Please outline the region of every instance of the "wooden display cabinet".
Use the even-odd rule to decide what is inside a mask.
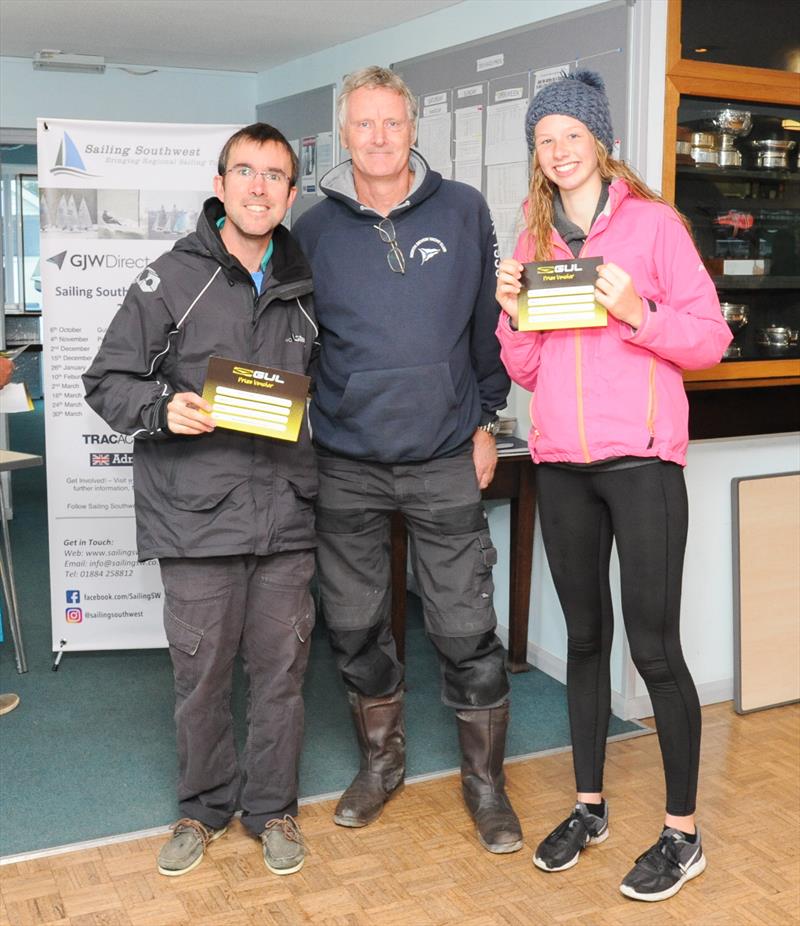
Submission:
[[[729,436],[792,431],[800,428],[800,346],[789,348],[779,357],[753,347],[755,330],[761,325],[774,323],[800,328],[800,171],[797,166],[800,131],[787,169],[768,170],[745,164],[741,167],[688,166],[675,164],[679,121],[694,107],[732,104],[741,108],[784,113],[796,119],[800,102],[800,73],[724,64],[681,57],[681,0],[669,0],[662,194],[697,222],[688,205],[699,198],[698,191],[716,185],[721,189],[719,201],[725,209],[742,202],[749,222],[760,207],[779,207],[788,218],[794,256],[788,273],[758,276],[723,276],[708,252],[703,255],[723,299],[752,304],[747,339],[743,359],[729,359],[706,371],[687,371],[684,376],[690,403],[690,433],[693,438]]]

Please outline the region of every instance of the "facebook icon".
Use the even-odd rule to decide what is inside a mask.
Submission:
[[[80,603],[80,590],[66,590],[66,602],[69,604],[76,604]]]

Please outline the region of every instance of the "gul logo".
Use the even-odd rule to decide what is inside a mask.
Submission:
[[[550,266],[538,267],[536,268],[536,272],[541,275],[561,274],[566,273],[578,272],[582,269],[578,263],[574,263],[570,264],[558,264]]]
[[[67,623],[81,623],[83,620],[83,612],[81,608],[75,607],[66,608],[65,615]]]
[[[65,174],[76,176],[94,177],[99,175],[89,173],[86,169],[85,165],[76,145],[69,135],[65,130],[58,151],[55,164],[49,172],[54,175]]]
[[[413,259],[418,252],[421,257],[421,267],[440,253],[447,253],[446,247],[440,239],[432,237],[425,237],[417,241],[413,246],[410,252],[410,259]]]
[[[148,267],[135,279],[137,284],[143,292],[148,293],[155,292],[160,284],[160,278],[152,268]]]
[[[127,453],[121,452],[119,453],[90,453],[89,460],[91,467],[126,466],[132,465],[133,461],[133,453]]]
[[[79,604],[81,599],[80,595],[80,591],[75,589],[71,589],[66,591],[66,603],[69,604],[75,605]]]
[[[266,371],[254,370],[247,368],[236,366],[231,370],[235,375],[253,379],[258,381],[271,382],[281,384],[285,384],[285,382],[278,373],[271,373]]]

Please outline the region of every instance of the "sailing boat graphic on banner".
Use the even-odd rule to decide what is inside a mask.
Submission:
[[[65,130],[58,151],[55,164],[50,171],[53,174],[68,174],[78,176],[96,176],[88,172],[85,167],[84,163],[76,145]]]

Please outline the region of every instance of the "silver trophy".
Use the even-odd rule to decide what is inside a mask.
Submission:
[[[735,139],[746,136],[752,128],[752,120],[750,111],[729,108],[724,108],[714,113],[710,120],[719,133],[719,166],[724,167],[741,167],[742,159],[741,154],[735,146]]]

